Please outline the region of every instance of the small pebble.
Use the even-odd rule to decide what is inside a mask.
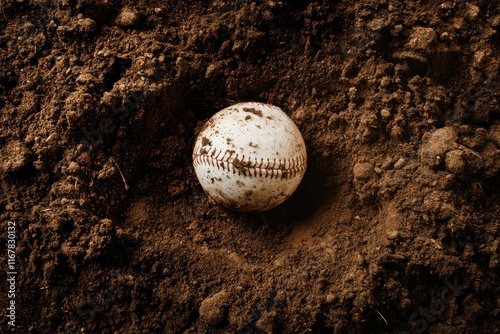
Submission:
[[[387,119],[391,117],[391,113],[389,109],[385,108],[380,111],[380,114],[383,119]]]
[[[394,29],[395,33],[399,34],[404,29],[403,25],[399,24],[395,26]]]
[[[447,32],[443,32],[440,36],[440,40],[443,41],[450,41],[450,34]]]
[[[406,159],[402,158],[400,158],[394,165],[394,169],[399,170],[397,169],[402,169],[404,166],[406,162]]]

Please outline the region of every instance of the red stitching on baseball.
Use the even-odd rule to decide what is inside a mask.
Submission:
[[[276,168],[277,162],[275,158],[272,163],[268,158],[266,164],[262,157],[259,162],[258,157],[253,160],[249,157],[245,162],[245,155],[240,161],[238,153],[233,159],[234,152],[228,151],[207,150],[199,147],[193,155],[193,163],[195,167],[203,163],[225,170],[232,171],[235,175],[237,171],[239,175],[259,177],[281,178],[288,179],[292,178],[304,171],[306,167],[306,160],[304,156],[295,157],[291,159],[278,160],[278,168]],[[223,153],[222,157],[219,156]],[[227,162],[227,168],[225,165]]]

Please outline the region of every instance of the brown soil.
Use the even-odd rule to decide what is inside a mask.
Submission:
[[[275,1],[227,0],[204,1],[2,0],[0,15],[0,209],[2,244],[1,271],[7,272],[7,222],[16,222],[16,328],[7,324],[8,284],[3,274],[0,332],[39,333],[306,333],[500,333],[500,213],[499,2],[495,0],[448,1],[406,0]],[[301,128],[309,152],[308,171],[299,189],[286,203],[269,212],[252,215],[229,212],[213,203],[202,191],[192,168],[191,153],[196,133],[213,113],[238,101],[259,101],[279,105]]]

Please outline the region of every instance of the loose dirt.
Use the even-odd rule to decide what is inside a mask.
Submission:
[[[0,220],[2,244],[6,246],[8,222],[16,222],[16,328],[8,324],[7,274],[2,275],[0,332],[28,333],[428,333],[500,333],[500,230],[500,162],[499,53],[500,5],[498,1],[353,0],[327,1],[226,1],[2,0],[0,15]],[[298,190],[287,202],[272,211],[252,215],[229,212],[207,199],[194,174],[191,156],[195,137],[206,120],[220,109],[240,101],[257,101],[278,105],[296,122],[306,141],[309,159],[306,175]],[[7,247],[2,246],[1,271],[8,272]]]

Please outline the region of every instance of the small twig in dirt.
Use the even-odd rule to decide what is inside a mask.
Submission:
[[[376,309],[374,310],[379,314],[386,324],[388,324],[388,323],[384,316]]]
[[[129,187],[125,178],[118,164],[115,160],[116,159],[112,158],[110,159],[114,162],[118,169],[121,176],[122,180],[124,184],[125,189],[128,190],[129,188]]]
[[[461,148],[467,152],[468,152],[482,159],[483,158],[480,154],[476,152],[471,149],[468,148],[463,145],[459,144],[460,148]]]

